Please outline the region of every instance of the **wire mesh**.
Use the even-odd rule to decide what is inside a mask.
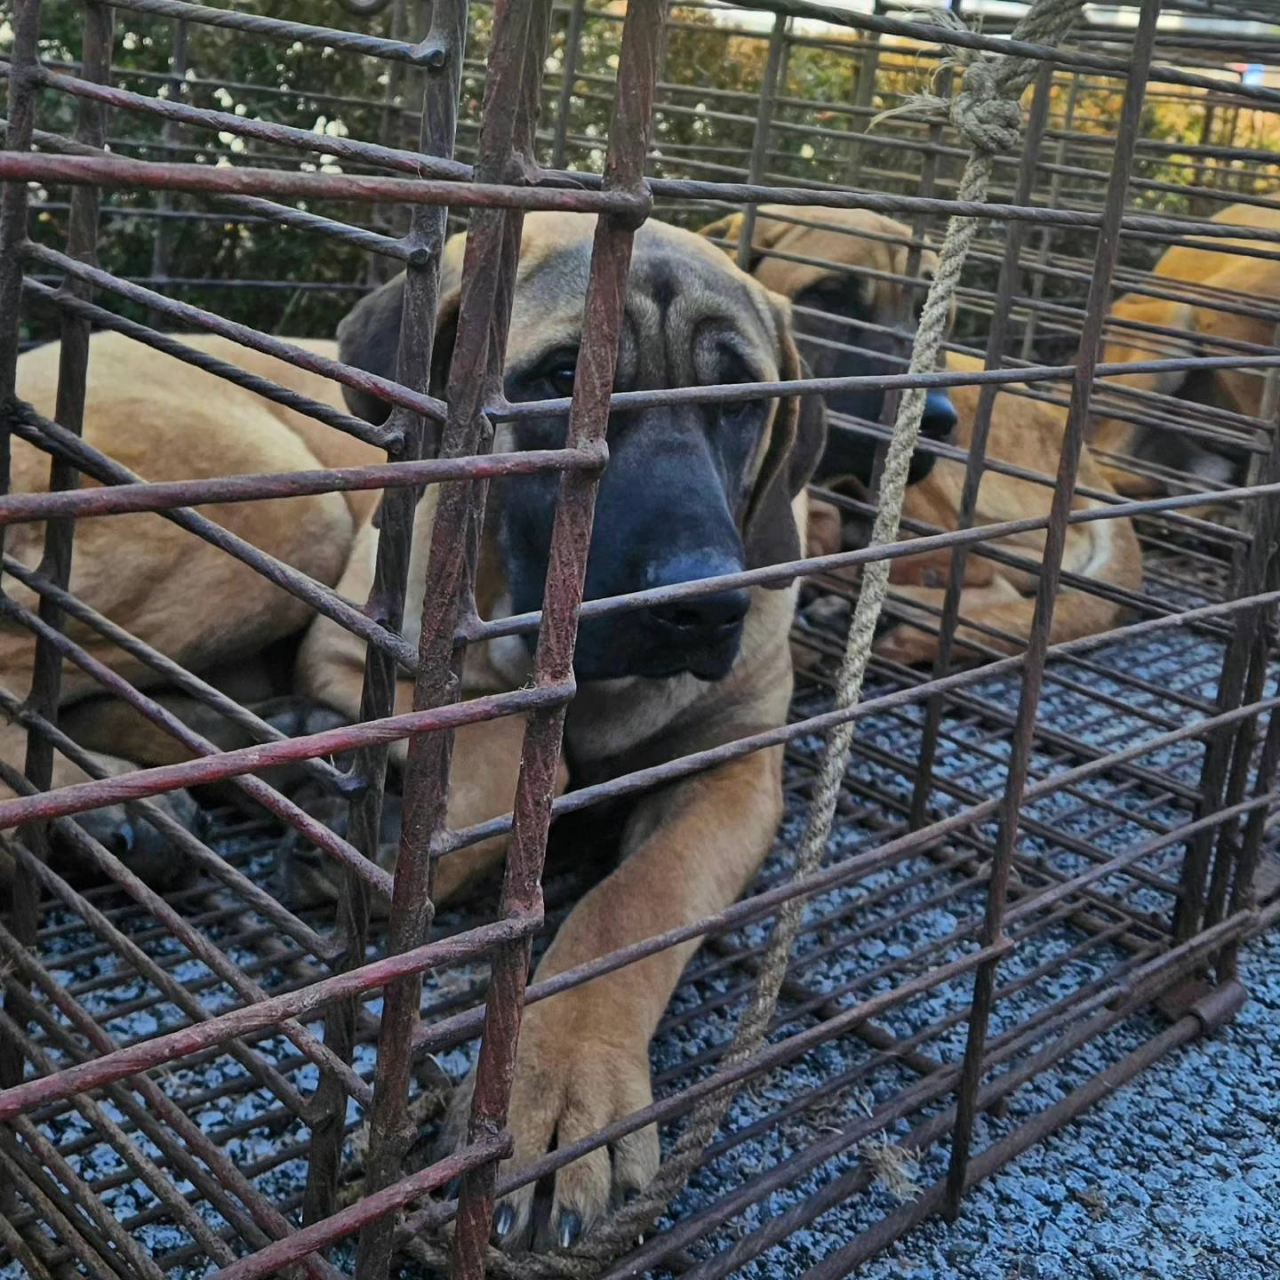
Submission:
[[[1022,153],[998,158],[988,206],[953,199],[967,151],[952,130],[896,111],[923,85],[962,82],[954,51],[1007,52],[1009,24],[999,14],[964,32],[895,5],[411,2],[325,13],[333,25],[173,0],[90,0],[76,9],[23,0],[10,19],[0,223],[0,369],[4,382],[4,642],[0,963],[0,1263],[34,1276],[353,1274],[367,1280],[432,1263],[424,1241],[447,1240],[456,1276],[482,1276],[497,1202],[656,1122],[667,1151],[699,1098],[728,1082],[743,1086],[703,1165],[660,1223],[606,1274],[841,1276],[1147,1065],[1229,1018],[1242,1000],[1237,950],[1280,914],[1273,822],[1280,730],[1275,683],[1276,342],[1278,32],[1263,11],[1198,2],[1088,7],[1063,50],[1037,50]],[[821,472],[809,494],[840,531],[794,560],[584,600],[587,553],[611,414],[785,397],[798,389],[826,396],[828,433],[872,459],[862,484]],[[557,781],[580,624],[798,579],[794,695],[786,722],[736,730],[688,755],[657,754]],[[813,375],[784,382],[614,388],[632,239],[647,218],[696,230],[739,211],[715,238],[747,270],[805,272],[897,298],[891,319],[837,323],[799,295],[792,316]],[[282,618],[283,650],[317,617],[359,642],[363,684],[355,723],[269,703],[204,655],[184,660],[81,597],[93,531],[130,519],[179,528],[206,564],[238,564]],[[742,901],[682,907],[655,932],[605,943],[573,967],[530,970],[592,884],[608,891],[621,805],[780,746],[786,753],[779,835]],[[508,1119],[522,1011],[701,940],[651,1040],[652,1101],[514,1167]],[[89,440],[94,370],[122,357],[103,333],[161,354],[193,395],[250,392],[342,443],[331,466],[162,474]],[[508,400],[503,381],[524,211],[598,214],[573,393],[548,404]],[[865,547],[895,397],[913,385],[953,391],[975,439],[924,439],[947,503],[909,507],[900,544]],[[548,482],[558,494],[540,611],[491,610],[476,594],[487,487]],[[365,600],[340,594],[336,574],[271,555],[234,516],[341,494],[379,512]],[[952,213],[982,216],[943,370],[905,374],[930,246]],[[456,735],[499,722],[517,725],[519,770],[505,811],[459,826],[447,810]],[[864,699],[849,713],[833,711],[833,681],[861,565],[886,554],[902,567]],[[743,1064],[722,1062],[779,905],[799,895],[807,912],[766,1047]],[[858,727],[824,869],[806,882],[788,879],[826,733],[851,714]],[[342,362],[324,345],[353,303],[404,270],[403,327],[389,374]],[[102,714],[102,694],[165,745],[135,769],[107,770],[81,732]],[[529,681],[462,698],[463,656],[520,634],[538,639]],[[432,377],[447,232],[468,229],[449,375]],[[987,429],[998,414],[1057,424],[1052,450],[1006,458]],[[506,858],[460,900],[432,901],[466,851],[500,841]],[[434,1150],[447,1099],[477,1061],[464,1142]],[[1141,554],[1136,577],[1063,544],[1092,530]],[[1177,247],[1213,251],[1235,288],[1161,268]],[[508,448],[514,427],[559,412],[570,425],[556,448]],[[1053,633],[1038,593],[1087,602],[1083,634]],[[791,251],[768,234],[808,227],[863,250]],[[44,358],[56,396],[43,410],[23,397],[22,369]],[[423,489],[437,492],[429,556],[411,555]],[[333,900],[298,900],[297,869],[318,868]],[[1020,482],[1011,511],[984,504],[987,477]],[[240,71],[264,44],[279,54],[271,76]],[[849,209],[895,219],[850,235]],[[999,586],[1011,614],[961,585]],[[160,801],[196,787],[196,816]],[[348,411],[362,396],[383,405],[381,422]]]

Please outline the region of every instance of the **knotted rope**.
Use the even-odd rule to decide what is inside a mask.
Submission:
[[[490,1247],[487,1256],[487,1272],[504,1280],[590,1280],[628,1249],[655,1223],[698,1166],[727,1113],[737,1090],[728,1086],[698,1102],[670,1154],[645,1192],[609,1215],[568,1251],[512,1257]],[[965,69],[961,91],[949,101],[929,94],[918,95],[892,113],[950,121],[970,143],[970,155],[956,196],[957,201],[984,202],[996,154],[1006,154],[1018,146],[1022,117],[1018,102],[1039,60],[1007,55],[977,56],[970,50],[947,46],[951,61]],[[743,1064],[763,1047],[802,920],[803,900],[797,895],[780,908],[751,996],[720,1066],[724,1071]],[[936,370],[963,266],[977,229],[977,218],[956,216],[950,219],[914,342],[909,368],[912,374]],[[854,734],[854,722],[848,719],[828,735],[801,845],[787,878],[796,883],[818,870],[827,846]],[[927,391],[913,387],[902,394],[885,461],[871,546],[885,545],[897,540],[910,463],[919,435]],[[866,563],[837,681],[835,709],[847,710],[858,702],[888,584],[890,561],[882,559]],[[1055,47],[1069,30],[1084,0],[1037,0],[1015,28],[1012,39]],[[443,1242],[418,1239],[410,1251],[429,1265],[448,1267],[449,1249]],[[939,24],[966,29],[950,12],[934,15]]]

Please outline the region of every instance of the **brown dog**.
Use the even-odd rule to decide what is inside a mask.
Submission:
[[[1177,331],[1172,334],[1153,334],[1111,325],[1103,359],[1110,363],[1124,363],[1195,355],[1236,355],[1239,349],[1214,345],[1221,340],[1274,348],[1280,301],[1280,258],[1256,258],[1219,251],[1221,245],[1234,245],[1273,255],[1280,251],[1280,243],[1239,238],[1199,240],[1203,247],[1188,244],[1169,247],[1154,268],[1155,285],[1180,296],[1181,300],[1130,293],[1117,300],[1111,309],[1112,318]],[[1176,433],[1108,417],[1099,420],[1091,438],[1099,453],[1144,459],[1168,469],[1219,482],[1242,483],[1246,480],[1241,453],[1217,449]],[[1260,414],[1264,382],[1263,372],[1243,369],[1117,375],[1111,381],[1256,418]],[[1222,210],[1210,220],[1224,225],[1280,230],[1280,209],[1238,204]],[[1102,462],[1102,472],[1119,494],[1145,496],[1161,491],[1161,481],[1114,463]],[[1245,308],[1263,306],[1273,318],[1221,310],[1209,304],[1213,296]]]
[[[822,404],[795,398],[740,404],[651,408],[613,414],[587,573],[588,596],[608,596],[798,558],[805,517],[804,488],[822,449]],[[561,784],[607,778],[785,723],[792,683],[788,639],[795,588],[722,591],[677,605],[592,620],[581,627]],[[572,910],[539,967],[541,979],[718,911],[738,897],[772,842],[782,808],[781,749],[746,756],[638,799],[620,825],[622,861]],[[688,942],[531,1007],[524,1016],[510,1120],[518,1164],[584,1136],[650,1102],[648,1043],[696,942]],[[650,223],[636,234],[616,381],[619,390],[796,378],[801,365],[787,326],[789,308],[697,235]],[[182,662],[200,667],[249,651],[304,622],[292,600],[156,516],[85,520],[79,530],[73,585],[81,597]],[[334,460],[312,436],[323,430],[119,338],[94,338],[87,438],[151,478],[308,467]],[[595,222],[589,217],[530,213],[525,220],[505,378],[507,398],[523,402],[560,396],[572,386]],[[337,495],[213,509],[214,518],[358,601],[368,595],[378,530]],[[556,478],[518,477],[491,484],[476,597],[486,617],[540,607]],[[573,1238],[619,1195],[644,1185],[658,1167],[657,1135],[646,1129],[560,1170],[547,1232],[561,1242]],[[504,719],[461,728],[456,738],[447,820],[462,827],[509,812],[515,790],[523,722]],[[307,634],[299,660],[303,688],[343,714],[358,719],[364,645],[321,619]],[[400,280],[363,301],[339,332],[343,360],[387,373],[398,342]],[[526,640],[510,637],[468,653],[463,682],[466,697],[520,688],[533,667]],[[442,860],[435,881],[442,899],[501,858],[504,842],[493,839]],[[408,617],[419,615],[437,490],[429,487],[416,512]],[[442,376],[460,293],[461,239],[446,248],[437,347]],[[562,415],[500,426],[497,448],[543,447],[565,437]],[[509,1243],[528,1238],[534,1187],[499,1207],[498,1232]],[[25,359],[22,393],[49,411],[51,353]],[[335,390],[274,362],[248,359],[255,369],[332,403]],[[16,685],[30,668],[29,646],[12,636],[4,682]],[[382,405],[353,396],[352,408],[378,418]],[[41,479],[33,462],[26,485]]]
[[[273,691],[254,659],[264,648],[306,626],[308,608],[233,558],[156,514],[128,514],[78,522],[69,587],[81,600],[190,670],[199,672],[243,702],[267,699]],[[115,333],[93,335],[86,390],[85,440],[149,481],[161,481],[363,464],[385,458],[371,446]],[[369,515],[378,495],[353,492],[206,507],[203,514],[266,552],[330,586],[343,572],[358,527]],[[111,773],[190,758],[186,748],[121,702],[100,696],[100,686],[70,661],[63,668],[61,725]],[[203,734],[227,747],[248,744],[228,735],[228,725],[194,700],[158,690],[162,677],[89,629],[72,623],[67,632],[95,658],[117,670]],[[82,816],[84,826],[154,882],[163,883],[176,864],[166,842],[146,824],[133,824],[120,806]],[[336,408],[344,408],[338,384],[216,337],[184,334],[184,343]],[[54,416],[60,348],[52,343],[24,354],[18,362],[17,395],[47,417]],[[34,648],[28,629],[8,620],[0,629],[0,686],[22,697],[30,686]],[[13,492],[35,492],[48,488],[49,456],[15,436],[12,447]],[[23,523],[6,530],[5,551],[31,570],[41,560],[43,525]],[[0,756],[11,764],[23,762],[24,730],[0,724]],[[54,755],[54,787],[85,780],[85,773],[61,755]],[[33,613],[37,596],[11,576],[5,592]],[[189,821],[195,810],[182,792],[155,800]],[[295,345],[333,357],[334,343],[302,340]]]
[[[753,274],[770,289],[793,299],[798,337],[807,362],[818,376],[853,376],[902,372],[889,357],[894,339],[905,350],[925,292],[903,286],[909,262],[909,227],[867,210],[760,208],[753,234]],[[960,616],[978,625],[958,628],[957,638],[1002,653],[1019,652],[1033,622],[1036,573],[971,554],[967,561]],[[891,572],[894,596],[921,611],[879,637],[875,648],[883,657],[910,664],[931,663],[937,652],[936,618],[944,599],[951,554],[945,551],[895,560]],[[994,399],[987,457],[1051,480],[1056,470],[1065,427],[1064,410],[1016,394],[1016,385]],[[871,436],[854,425],[879,422],[884,406],[881,392],[859,390],[828,396],[829,439],[817,480],[865,494],[875,448]],[[1139,587],[1142,577],[1141,552],[1130,520],[1105,520],[1069,526],[1063,570],[1129,590]],[[965,469],[963,461],[917,453],[904,508],[904,522],[942,531],[956,529]],[[974,523],[980,525],[1047,515],[1053,487],[987,468],[981,480]],[[922,425],[924,438],[947,439],[963,450],[971,445],[980,389],[962,386],[929,396]],[[1052,643],[1099,632],[1117,624],[1121,606],[1081,590],[1066,589],[1057,600],[1051,636]],[[840,520],[828,504],[812,501],[810,532],[813,553],[832,552],[840,547]],[[992,543],[1038,563],[1044,554],[1043,530],[1009,536]],[[1081,462],[1079,486],[1111,492],[1099,468],[1086,449]],[[744,215],[734,214],[703,229],[703,234],[737,241]],[[977,371],[983,362],[953,352],[947,356],[947,369]],[[917,275],[926,282],[936,269],[936,255],[923,249]],[[1080,494],[1073,505],[1081,509],[1105,504]],[[973,658],[977,651],[960,645],[956,659]]]

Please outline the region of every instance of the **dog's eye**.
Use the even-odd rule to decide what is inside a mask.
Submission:
[[[546,373],[546,380],[557,396],[566,398],[572,396],[576,372],[576,363],[567,360],[558,362],[549,368]]]
[[[728,426],[738,426],[750,420],[756,411],[757,402],[753,401],[744,400],[724,403],[719,406],[719,417],[721,422]]]
[[[836,307],[850,299],[856,299],[857,291],[850,281],[840,278],[831,277],[820,281],[809,290],[820,305]]]
[[[572,395],[575,379],[577,354],[576,350],[564,350],[550,355],[539,365],[533,375],[534,379],[545,387],[553,398],[567,398]]]

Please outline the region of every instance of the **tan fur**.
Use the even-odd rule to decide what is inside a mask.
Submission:
[[[1106,363],[1125,363],[1194,355],[1199,342],[1205,355],[1235,353],[1215,346],[1214,339],[1241,341],[1265,347],[1274,346],[1275,325],[1272,321],[1220,311],[1206,304],[1215,292],[1241,300],[1280,301],[1280,261],[1219,252],[1220,245],[1232,245],[1275,253],[1279,244],[1242,237],[1199,239],[1204,248],[1185,245],[1169,247],[1153,269],[1157,285],[1166,280],[1187,297],[1181,301],[1130,293],[1117,300],[1110,311],[1114,318],[1184,331],[1185,337],[1141,333],[1111,326],[1102,357]],[[1260,410],[1264,377],[1258,370],[1218,370],[1211,374],[1212,403],[1220,408],[1256,418]],[[1100,418],[1091,437],[1099,452],[1130,455],[1144,427],[1118,419]],[[1213,223],[1280,231],[1280,209],[1238,204],[1227,207],[1211,219]],[[1120,494],[1144,497],[1161,489],[1159,482],[1104,461],[1101,471]],[[1144,390],[1175,396],[1187,376],[1181,372],[1115,375],[1110,381]]]
[[[101,332],[92,338],[86,393],[85,438],[91,444],[147,480],[157,481],[359,464],[384,456],[373,448],[118,334]],[[308,622],[305,606],[245,566],[158,515],[143,513],[82,520],[77,525],[70,588],[81,600],[185,666],[199,670],[249,657]],[[357,522],[367,517],[377,494],[327,495],[204,507],[201,513],[268,553],[329,585],[336,582],[348,557]],[[326,380],[216,337],[183,337],[194,347],[344,410],[339,387]],[[139,718],[111,704],[116,726],[110,736],[89,726],[95,744],[116,742],[112,755],[148,760],[163,741],[170,759],[188,754]],[[54,416],[59,348],[55,343],[26,353],[18,363],[17,394],[46,416]],[[30,685],[33,648],[28,631],[10,623],[0,628],[0,684],[23,696]],[[92,654],[143,687],[156,684],[156,674],[84,628],[73,623],[67,631]],[[13,491],[41,491],[48,486],[49,455],[16,438],[13,443]],[[42,551],[43,525],[19,524],[7,531],[6,551],[35,569]],[[64,664],[63,697],[69,705],[98,690],[91,679],[70,663]],[[9,761],[21,758],[21,730],[0,728],[0,750]],[[82,771],[57,756],[55,786],[82,779]],[[27,609],[37,608],[36,594],[11,581],[7,589]],[[334,342],[299,342],[316,353],[336,357]]]
[[[542,978],[722,909],[740,895],[772,841],[782,809],[781,750],[775,748],[673,784],[637,802],[623,834],[623,864],[573,910],[539,969]],[[365,459],[373,453],[123,338],[94,337],[87,432],[90,442],[152,480],[301,468]],[[197,668],[253,651],[303,622],[301,607],[251,572],[155,515],[80,521],[72,586],[82,598],[172,657]],[[650,1101],[648,1042],[695,943],[691,942],[533,1006],[525,1013],[510,1120],[518,1163],[589,1133]],[[785,723],[792,683],[788,638],[795,591],[756,589],[738,658],[725,680],[627,679],[584,684],[568,709],[568,757],[604,774],[618,774]],[[358,529],[347,501],[334,496],[209,508],[207,514],[261,547],[362,602],[370,590],[379,534],[364,508]],[[589,247],[595,219],[535,214],[527,215],[509,352],[511,362],[544,353],[581,332],[585,275],[543,268],[562,242]],[[682,280],[662,322],[679,326],[744,295],[758,313],[749,332],[769,335],[755,356],[764,377],[796,377],[799,361],[786,330],[787,308],[696,236],[649,224],[636,250],[664,236],[735,286],[733,293],[699,293]],[[498,816],[511,808],[520,760],[522,722],[510,718],[457,731],[447,818],[455,828]],[[606,1155],[570,1164],[556,1179],[556,1210],[574,1211],[587,1223],[605,1211],[611,1196],[643,1185],[657,1169],[657,1136],[647,1130],[621,1143],[611,1179]],[[301,688],[353,719],[358,717],[365,645],[321,618],[310,629],[298,660]],[[513,690],[526,682],[532,662],[514,637],[468,653],[462,696]],[[757,494],[787,457],[801,427],[795,399],[775,402],[755,464]],[[500,859],[506,846],[500,838],[448,856],[437,869],[437,897],[446,897]],[[438,490],[428,487],[418,509],[411,555],[408,618],[419,616]],[[337,389],[317,379],[207,339],[196,344],[336,405]],[[51,347],[23,358],[19,391],[50,413],[57,354]],[[500,616],[507,606],[501,554],[486,541],[475,592],[483,613]],[[31,643],[15,630],[4,634],[4,683],[24,693]],[[445,253],[443,314],[456,305],[462,241],[455,239]],[[18,487],[37,489],[46,482],[47,464],[18,445]],[[804,530],[808,508],[802,491],[782,514],[792,540]],[[28,563],[39,553],[38,530],[20,527],[16,539]],[[100,645],[102,658],[144,684],[148,675]],[[513,1197],[521,1226],[528,1220],[533,1187]],[[400,682],[395,709],[410,707],[412,685]],[[84,695],[90,685],[70,675],[68,701]],[[165,751],[138,734],[139,752]],[[333,344],[306,344],[331,354]],[[115,725],[108,710],[96,722]],[[8,759],[20,760],[15,738]]]
[[[1037,576],[972,554],[967,559],[966,586],[961,598],[961,617],[1005,634],[993,635],[961,626],[956,637],[1002,653],[1019,652],[1031,629]],[[1020,397],[1012,390],[997,394],[992,413],[987,456],[1051,479],[1056,470],[1065,428],[1065,412],[1054,406]],[[1069,525],[1063,559],[1063,571],[1132,591],[1142,583],[1142,554],[1131,520],[1115,519]],[[1048,514],[1053,487],[986,469],[980,483],[974,525],[984,525]],[[908,490],[904,513],[908,518],[945,530],[956,529],[965,468],[961,461],[940,457],[927,478]],[[1050,640],[1054,644],[1117,626],[1123,607],[1083,591],[1066,589],[1057,597]],[[940,609],[949,572],[950,552],[895,561],[890,580],[907,599]],[[881,655],[908,663],[930,662],[936,654],[936,635],[904,624],[886,633],[877,646]],[[950,391],[959,418],[953,443],[962,448],[970,447],[980,391],[976,386],[961,386]],[[1043,559],[1046,533],[1036,530],[992,542],[1036,561]],[[1082,454],[1078,482],[1080,488],[1111,491],[1087,447]],[[984,362],[951,352],[947,368],[975,372]],[[1075,509],[1102,507],[1104,502],[1078,494],[1072,504]]]
[[[540,979],[728,905],[741,893],[771,841],[782,807],[780,751],[768,751],[673,785],[637,804],[623,836],[623,864],[575,907],[539,968]],[[511,1118],[517,1165],[535,1159],[554,1142],[569,1143],[649,1102],[647,1044],[695,943],[689,943],[529,1008],[524,1018]],[[755,590],[738,661],[726,679],[711,685],[686,676],[665,680],[621,680],[583,685],[570,708],[565,737],[570,759],[605,763],[612,774],[709,747],[785,721],[792,681],[787,639],[795,591]],[[508,358],[514,364],[581,332],[582,296],[539,287],[541,262],[575,219],[527,216]],[[657,1137],[647,1130],[627,1141],[610,1177],[606,1154],[577,1161],[557,1176],[552,1222],[563,1207],[589,1222],[603,1211],[612,1191],[645,1184],[657,1168]],[[474,784],[450,793],[449,822],[458,827],[510,810],[519,755],[515,737],[498,753],[485,745],[474,751],[463,733],[455,749],[453,776]],[[358,711],[363,645],[321,618],[309,632],[299,661],[304,685],[314,696],[353,715]],[[522,684],[532,668],[525,648],[513,637],[468,655],[463,696],[502,691]],[[501,857],[505,842],[498,840],[449,856],[439,867],[439,888],[448,893],[471,881]],[[419,506],[411,561],[409,617],[417,616],[437,492],[429,489]],[[337,589],[348,598],[363,599],[370,586],[378,531],[364,527]],[[505,594],[497,558],[485,557],[476,591],[483,610],[503,611]],[[534,1188],[527,1187],[513,1196],[517,1237],[529,1222]],[[803,494],[793,504],[797,527],[803,529],[807,511]],[[710,246],[683,235],[688,252],[705,255]],[[464,1128],[463,1095],[454,1113],[454,1133]],[[408,708],[411,689],[401,686],[397,707]],[[504,730],[480,725],[476,737]]]
[[[752,244],[814,261],[801,264],[763,256],[753,274],[791,298],[830,272],[821,261],[902,275],[908,263],[906,247],[866,238],[868,234],[900,239],[911,235],[907,226],[869,211],[829,209],[786,210],[788,215],[845,228],[843,232],[778,222],[768,216],[782,207],[761,207]],[[978,656],[964,641],[1003,653],[1018,652],[1031,631],[1036,576],[971,554],[967,562],[960,617],[1004,634],[993,636],[974,628],[958,627],[957,661]],[[995,398],[987,449],[988,457],[1051,478],[1056,472],[1066,422],[1065,410],[1015,394],[1013,387]],[[1127,589],[1139,588],[1142,578],[1141,551],[1130,520],[1108,520],[1069,526],[1063,570]],[[956,529],[965,469],[963,462],[940,457],[927,477],[907,490],[903,518],[945,531]],[[979,525],[1047,515],[1053,488],[986,469],[981,480],[974,522]],[[895,560],[890,579],[898,598],[938,610],[943,606],[951,556],[947,551]],[[1051,643],[1096,633],[1116,625],[1122,607],[1081,591],[1064,589],[1056,601]],[[936,614],[919,614],[929,630],[903,622],[877,640],[877,653],[908,664],[932,663],[937,651]],[[812,555],[839,550],[840,520],[831,504],[812,502],[809,545]],[[949,390],[958,418],[953,444],[966,450],[971,444],[980,389],[963,385]],[[1043,531],[1002,538],[998,544],[1038,561],[1045,551]],[[1080,486],[1110,491],[1101,470],[1086,448],[1078,474]],[[704,228],[702,233],[734,240],[741,229],[740,213]],[[947,369],[980,371],[982,361],[950,353]],[[926,249],[919,260],[922,276],[936,269],[936,257]],[[901,309],[882,293],[879,314]],[[1099,501],[1077,495],[1075,508],[1101,506]],[[902,290],[895,282],[877,280],[876,290]]]

